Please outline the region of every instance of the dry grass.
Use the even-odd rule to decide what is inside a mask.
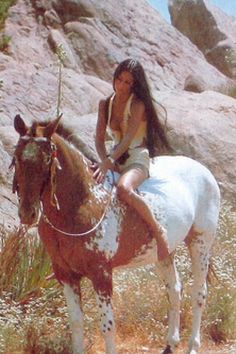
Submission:
[[[35,234],[21,238],[16,232],[8,235],[2,229],[0,262],[2,273],[0,288],[1,299],[0,304],[0,352],[6,354],[67,354],[71,353],[71,343],[67,312],[61,287],[54,282],[48,282],[44,279],[51,272],[50,263],[40,242]],[[114,307],[116,319],[119,353],[157,353],[157,348],[163,347],[167,328],[167,312],[168,304],[165,294],[165,290],[157,275],[154,267],[151,266],[114,274]],[[229,205],[224,204],[222,209],[218,237],[214,248],[213,261],[216,274],[218,278],[209,288],[208,305],[204,314],[202,329],[204,334],[204,340],[210,343],[218,343],[236,340],[235,328],[236,324],[235,308],[236,304],[236,246],[235,242],[236,224],[236,214]],[[97,311],[94,294],[90,283],[85,280],[82,287],[83,291],[83,305],[85,316],[86,345],[88,354],[96,354],[104,352],[103,342],[99,331]],[[183,299],[181,318],[181,325],[182,345],[186,346],[191,326],[191,302],[190,298],[191,278],[188,255],[185,248],[179,248],[177,253],[178,267],[184,282]]]
[[[15,230],[13,232],[7,233],[2,225],[0,231],[1,235],[0,240],[0,268],[2,272],[0,280],[0,296],[4,292],[10,294],[14,301],[19,301],[35,294],[42,288],[47,288],[50,284],[46,281],[46,277],[51,271],[51,266],[50,261],[44,248],[37,235],[36,230],[29,234],[23,234],[21,231]]]
[[[206,331],[209,335],[216,343],[225,342],[230,339],[236,339],[236,334],[235,330],[236,324],[236,314],[235,310],[236,306],[236,247],[235,239],[236,233],[236,212],[231,206],[226,203],[223,203],[221,212],[218,236],[218,239],[213,250],[214,252],[213,263],[217,278],[209,290],[209,294],[208,305],[205,317],[205,323]]]

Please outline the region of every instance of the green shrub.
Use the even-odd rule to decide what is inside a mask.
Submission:
[[[11,40],[11,38],[12,37],[8,36],[2,35],[4,36],[0,36],[0,51],[4,51],[2,52],[6,51]]]
[[[231,88],[228,92],[227,95],[233,98],[236,98],[236,87]]]
[[[10,7],[16,3],[16,0],[1,0],[0,5],[0,31],[3,28],[6,17],[7,19],[8,11],[9,7]]]

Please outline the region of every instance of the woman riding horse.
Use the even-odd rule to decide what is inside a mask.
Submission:
[[[135,209],[151,229],[153,235],[157,241],[159,260],[162,260],[169,255],[169,249],[166,235],[166,231],[160,224],[142,197],[138,195],[135,191],[149,176],[150,158],[163,148],[170,149],[164,130],[161,125],[154,107],[146,77],[143,67],[138,61],[131,59],[127,59],[119,64],[114,74],[113,83],[114,93],[109,97],[100,101],[96,134],[96,146],[101,162],[94,166],[95,169],[94,176],[98,182],[103,182],[108,169],[116,170],[121,174],[117,184],[117,193],[119,198]],[[109,155],[106,150],[105,143],[106,128],[108,127],[114,142],[114,147]]]

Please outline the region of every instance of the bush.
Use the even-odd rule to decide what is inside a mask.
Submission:
[[[0,37],[0,51],[4,51],[2,52],[6,51],[11,40],[11,38],[12,37],[3,35],[1,36]]]
[[[7,17],[8,13],[8,9],[17,2],[15,1],[17,0],[4,0],[0,2],[0,31],[3,28],[5,20]]]
[[[52,272],[51,267],[51,263],[45,250],[36,233],[25,234],[21,231],[17,230],[7,233],[2,225],[0,228],[0,267],[1,271],[0,286],[0,296],[4,293],[12,294],[11,295],[12,300],[17,301],[21,301],[26,298],[40,293],[40,289],[50,287],[51,283],[46,280],[46,277]]]

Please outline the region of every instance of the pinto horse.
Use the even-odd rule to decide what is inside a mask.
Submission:
[[[38,222],[39,234],[51,258],[54,273],[59,282],[63,285],[69,313],[72,333],[73,353],[84,354],[83,333],[83,317],[80,298],[80,282],[83,277],[89,278],[92,282],[97,298],[101,329],[105,342],[106,354],[116,354],[115,337],[115,324],[111,302],[112,292],[112,268],[155,263],[165,283],[170,303],[168,331],[165,348],[163,354],[174,353],[179,340],[181,285],[175,264],[174,251],[181,242],[185,241],[189,249],[192,263],[193,281],[192,297],[193,315],[192,333],[189,343],[188,353],[198,353],[200,345],[200,324],[207,293],[206,279],[208,271],[209,256],[216,232],[220,203],[219,188],[212,174],[200,163],[183,156],[167,156],[159,157],[151,164],[150,179],[144,182],[140,191],[160,222],[167,230],[169,244],[172,254],[162,262],[158,261],[157,252],[157,245],[148,227],[132,208],[116,198],[115,187],[110,191],[93,179],[91,168],[91,156],[59,133],[60,126],[59,118],[44,124],[35,122],[29,127],[18,114],[14,121],[15,129],[20,135],[13,159],[15,166],[14,187],[19,197],[19,216],[21,223],[30,226]]]

